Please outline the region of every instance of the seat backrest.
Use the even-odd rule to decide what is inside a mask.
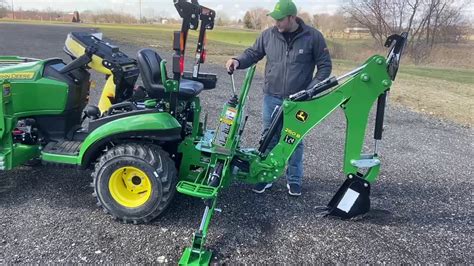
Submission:
[[[163,93],[164,89],[162,83],[162,75],[160,67],[160,64],[162,60],[158,53],[151,49],[146,48],[140,50],[137,55],[137,58],[143,83],[146,90],[155,94],[158,93]]]

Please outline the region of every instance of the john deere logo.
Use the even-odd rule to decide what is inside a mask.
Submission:
[[[299,111],[298,111],[296,115],[296,119],[302,122],[305,122],[307,120],[308,116],[309,115],[305,112],[301,110]]]
[[[29,79],[33,79],[35,73],[33,72],[19,72],[17,73],[0,73],[0,79],[15,79],[20,80]]]
[[[3,83],[3,96],[5,97],[10,96],[11,92],[11,88],[9,83],[5,83],[4,85]]]

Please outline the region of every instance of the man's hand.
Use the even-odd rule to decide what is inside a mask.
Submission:
[[[233,73],[235,69],[237,69],[239,65],[239,61],[235,59],[232,58],[230,59],[226,62],[226,68],[229,73]]]

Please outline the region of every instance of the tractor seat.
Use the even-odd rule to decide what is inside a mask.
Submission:
[[[138,63],[140,70],[144,87],[149,97],[158,99],[166,96],[165,89],[162,83],[162,75],[168,75],[165,73],[161,73],[160,63],[163,59],[159,55],[158,53],[151,49],[141,49],[137,55]],[[178,98],[182,100],[189,100],[198,95],[203,89],[203,83],[195,81],[186,79],[181,79],[180,84]]]

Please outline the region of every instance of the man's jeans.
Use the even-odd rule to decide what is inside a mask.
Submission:
[[[288,184],[297,184],[301,186],[302,182],[303,170],[303,153],[304,147],[303,142],[300,142],[292,156],[290,157],[286,174]],[[283,99],[276,97],[268,95],[264,95],[263,108],[263,127],[264,133],[270,127],[272,120],[272,115],[274,111],[276,116],[276,111],[277,106],[281,106],[283,102]],[[278,142],[280,137],[281,127],[274,136],[270,142],[267,151],[272,149]]]

